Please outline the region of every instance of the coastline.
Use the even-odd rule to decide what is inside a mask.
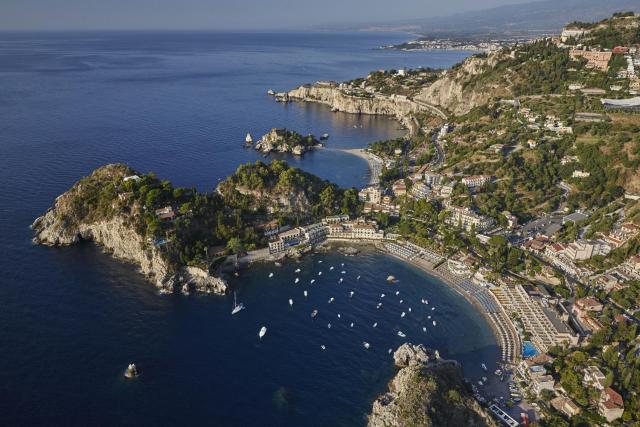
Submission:
[[[338,148],[330,150],[338,151],[350,154],[358,157],[366,161],[369,169],[369,173],[368,186],[377,186],[379,183],[379,178],[384,164],[383,160],[379,157],[369,152],[365,149],[353,148],[355,149],[343,149]]]

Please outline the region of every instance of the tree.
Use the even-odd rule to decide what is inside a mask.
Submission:
[[[228,241],[226,246],[228,250],[234,254],[240,254],[244,252],[244,247],[240,239],[236,237],[231,237]]]

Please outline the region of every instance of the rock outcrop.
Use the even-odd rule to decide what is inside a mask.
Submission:
[[[311,135],[304,137],[296,132],[285,129],[272,129],[269,133],[265,134],[255,145],[255,149],[264,153],[276,152],[285,153],[291,153],[295,155],[302,155],[306,152],[322,144]]]
[[[315,84],[317,85],[304,85],[292,90],[281,97],[279,101],[295,101],[314,102],[327,105],[333,110],[353,114],[381,115],[395,117],[412,134],[416,133],[418,129],[413,118],[417,112],[426,111],[425,107],[404,96],[393,95],[389,96],[377,95],[366,97],[350,95],[336,86]]]
[[[82,193],[84,184],[81,180],[69,190],[57,198],[55,204],[42,216],[36,219],[31,226],[34,233],[33,243],[51,246],[65,246],[75,244],[81,241],[93,241],[117,258],[137,265],[142,273],[158,287],[170,292],[178,285],[193,287],[197,290],[222,294],[226,292],[227,286],[223,279],[211,276],[206,270],[195,267],[174,268],[166,261],[158,247],[152,244],[137,232],[130,215],[116,214],[106,218],[93,216],[90,210],[78,203],[78,195]],[[102,177],[121,178],[133,172],[124,165],[109,165],[94,171],[92,177],[98,180]]]
[[[473,84],[474,78],[493,68],[504,55],[503,53],[495,53],[485,57],[474,56],[467,59],[459,66],[448,71],[436,81],[422,90],[419,94],[415,96],[415,100],[444,108],[456,115],[464,114],[476,107],[487,104],[492,98],[513,96],[508,88],[508,82],[495,82],[487,81],[480,84]]]
[[[428,426],[486,426],[497,427],[497,423],[491,418],[473,398],[468,390],[463,378],[461,369],[456,362],[440,359],[437,352],[433,352],[421,345],[414,345],[405,343],[394,354],[395,365],[400,369],[389,385],[389,391],[375,401],[368,422],[369,427]]]

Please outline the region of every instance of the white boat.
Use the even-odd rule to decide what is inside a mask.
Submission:
[[[380,296],[380,298],[384,298],[385,296],[385,295],[383,292]]]
[[[432,307],[431,310],[434,311],[435,309],[435,307]]]
[[[327,323],[329,324],[327,326],[329,330],[331,327],[331,323]]]
[[[343,282],[343,278],[340,278],[338,283],[342,283]]]
[[[310,282],[310,284],[313,284],[315,281],[315,279],[312,279]]]
[[[308,294],[307,290],[304,290],[303,292],[305,299],[308,295]]]
[[[130,363],[124,373],[124,377],[128,379],[131,379],[139,376],[139,373],[135,364],[134,363]]]
[[[325,345],[321,345],[321,348],[323,351],[327,349],[326,348]]]
[[[399,337],[404,338],[407,336],[401,331],[398,331],[397,334]]]
[[[341,314],[339,312],[337,315],[338,318],[341,318]]]
[[[297,277],[296,276],[294,283],[297,284],[299,282],[299,278]]]
[[[341,267],[344,267],[345,264],[343,263],[341,263]]]
[[[288,300],[290,306],[292,307],[293,305],[293,300],[291,299]]]
[[[352,298],[354,294],[354,291],[352,291],[349,293],[349,297]]]
[[[404,318],[406,315],[406,313],[404,312],[401,313],[401,318]]]
[[[428,328],[424,327],[422,328],[423,332],[426,332],[428,330],[426,329]]]
[[[244,309],[245,309],[245,307],[243,303],[237,304],[236,298],[236,294],[234,291],[234,303],[233,308],[231,313],[232,315],[237,313]]]
[[[318,260],[318,263],[323,263],[323,261],[322,260]]]
[[[413,311],[412,310],[409,306],[408,311],[409,312]]]
[[[330,269],[330,271],[334,269],[333,265],[332,267],[331,265],[329,271]]]
[[[485,363],[482,363],[481,365],[482,369],[486,372],[487,371],[487,367]]]
[[[328,301],[328,303],[332,303],[334,301],[334,297],[331,297]]]
[[[482,381],[486,383],[487,382],[487,378],[488,377],[484,376],[482,377]]]
[[[321,276],[322,275],[322,271],[320,271],[319,273],[318,271],[318,276]]]
[[[388,354],[390,354],[394,351],[391,349],[392,348],[388,349]]]
[[[316,318],[318,314],[318,310],[316,309],[314,309],[311,314],[311,316],[314,320]]]
[[[429,316],[427,316],[428,319],[432,319],[431,318],[430,314]]]
[[[436,326],[437,324],[437,323],[435,320],[432,322],[433,326]]]
[[[271,273],[269,273],[268,277],[271,278],[275,275],[274,274],[272,271]]]
[[[484,385],[482,381],[478,381],[478,385],[483,386]]]
[[[258,334],[260,339],[262,339],[266,333],[267,331],[267,329],[264,325],[259,331],[259,333]]]
[[[376,307],[378,309],[380,309],[382,307],[382,303],[378,303]]]
[[[376,321],[373,325],[373,328],[376,328],[378,324]]]
[[[277,261],[273,264],[277,267],[282,267],[282,264],[279,262]]]
[[[396,296],[400,294],[399,293],[401,292],[397,291],[395,293]]]
[[[350,324],[350,328],[353,328],[354,327],[354,323],[352,321]]]
[[[301,271],[300,268],[298,268],[293,272],[298,273]]]
[[[345,275],[343,274],[346,274],[346,272],[347,271],[343,270],[342,269],[341,274]]]
[[[402,298],[399,302],[401,305],[403,302]]]
[[[329,138],[329,134],[328,133],[324,133],[320,136],[320,140],[327,140]]]
[[[361,276],[359,274],[357,277],[357,280],[360,280]]]
[[[247,133],[245,140],[245,141],[247,144],[251,144],[253,143],[253,139],[251,134],[249,133]]]
[[[395,276],[391,275],[389,275],[386,280],[389,282],[392,282],[396,280]]]
[[[365,349],[369,349],[370,348],[370,344],[369,343],[365,341],[364,343],[363,341],[363,345]]]

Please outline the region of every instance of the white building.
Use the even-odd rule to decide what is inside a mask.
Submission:
[[[462,183],[471,189],[481,187],[487,183],[491,180],[490,176],[481,175],[478,175],[474,176],[469,176],[462,178]]]
[[[450,216],[446,220],[447,223],[464,228],[465,230],[470,231],[473,227],[477,231],[481,231],[486,230],[493,226],[496,222],[491,218],[480,215],[467,208],[457,207],[453,206],[448,208],[448,212],[450,212]]]
[[[412,187],[410,193],[413,198],[417,200],[420,200],[426,198],[430,195],[432,191],[430,187],[427,185],[421,182],[416,182]]]
[[[359,200],[363,202],[369,202],[377,204],[381,202],[383,191],[379,188],[371,186],[372,187],[367,187],[363,189],[359,192]]]

